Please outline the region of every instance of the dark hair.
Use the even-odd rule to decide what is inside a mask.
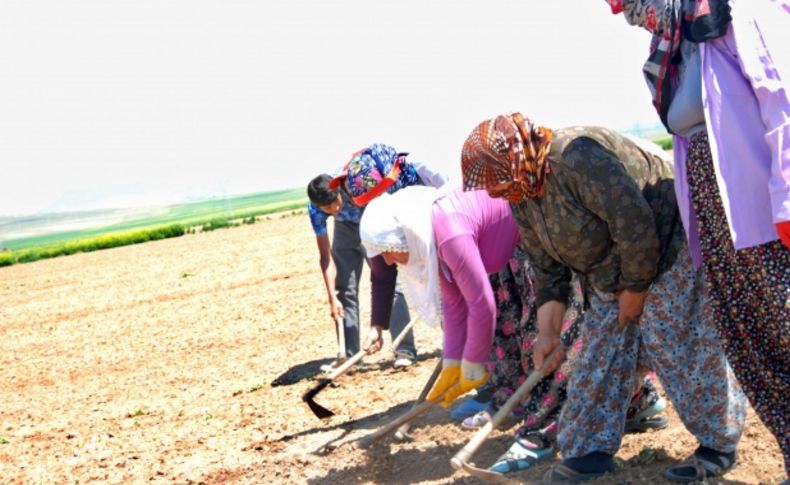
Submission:
[[[331,204],[337,200],[338,193],[338,189],[331,189],[327,186],[332,179],[332,177],[326,174],[322,174],[312,179],[308,185],[307,190],[308,197],[313,204],[319,206],[325,206]]]

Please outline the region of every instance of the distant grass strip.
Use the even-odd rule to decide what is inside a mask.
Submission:
[[[37,245],[15,250],[0,252],[0,267],[8,266],[19,263],[25,263],[83,252],[89,252],[157,240],[181,236],[185,234],[198,232],[195,227],[204,232],[225,228],[237,227],[243,224],[254,224],[259,216],[296,209],[303,209],[306,205],[306,199],[271,204],[256,210],[244,210],[227,212],[220,215],[186,218],[180,222],[163,226],[158,226],[129,231],[108,232],[95,236],[70,239],[62,242]]]
[[[659,137],[654,138],[651,140],[665,150],[672,150],[673,146],[672,135],[666,134],[668,135],[663,135]]]
[[[69,241],[86,239],[112,233],[142,230],[173,224],[180,224],[186,227],[204,226],[213,219],[243,219],[296,208],[304,208],[307,203],[304,189],[293,189],[285,191],[258,194],[251,196],[241,196],[188,203],[167,207],[153,214],[131,218],[118,223],[82,229],[54,232],[6,240],[1,244],[7,249],[18,250],[64,243]],[[40,218],[46,219],[45,215]]]
[[[0,267],[9,266],[14,264],[18,261],[12,252],[2,252],[4,253],[0,253]]]
[[[20,250],[0,253],[0,266],[7,266],[17,263],[25,263],[83,252],[89,252],[116,247],[181,236],[187,232],[182,224],[171,224],[171,225],[143,230],[114,233],[85,239],[80,239],[66,242],[61,244],[36,247]]]
[[[210,231],[216,229],[231,227],[236,227],[242,224],[252,224],[256,222],[256,217],[296,209],[302,209],[306,207],[306,199],[295,202],[287,202],[279,204],[273,204],[263,209],[231,212],[220,217],[214,217],[210,219],[197,218],[185,220],[185,225],[192,226],[200,226],[202,231]]]

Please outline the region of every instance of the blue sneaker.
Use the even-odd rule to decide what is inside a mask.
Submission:
[[[489,471],[503,474],[526,470],[536,463],[549,459],[554,455],[554,448],[550,445],[546,447],[538,448],[536,444],[524,438],[518,437],[515,441],[508,450],[508,451],[497,459],[496,463],[489,468]]]
[[[475,396],[467,398],[463,401],[451,411],[451,419],[458,421],[462,421],[466,418],[474,415],[481,411],[485,410],[488,404],[487,400],[485,401],[480,401],[477,399],[481,396]]]
[[[625,425],[625,433],[634,433],[643,432],[649,430],[658,430],[668,427],[668,421],[664,416],[656,416],[666,409],[666,402],[661,396],[654,403],[640,412],[630,419],[626,420]]]

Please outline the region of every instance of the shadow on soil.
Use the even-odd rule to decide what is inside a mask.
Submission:
[[[296,384],[304,380],[308,380],[321,375],[322,373],[320,369],[321,365],[328,364],[333,361],[330,357],[326,359],[318,359],[296,365],[287,370],[271,382],[271,387],[286,386]],[[354,368],[353,372],[359,374],[363,374],[371,372],[378,372],[391,367],[391,362],[386,360],[371,364],[361,363]],[[439,349],[432,352],[419,355],[417,359],[418,362],[432,359],[440,356],[441,352]]]
[[[299,432],[282,436],[277,441],[285,442],[318,433],[325,433],[340,430],[344,431],[341,435],[325,443],[313,452],[317,454],[328,454],[340,446],[353,445],[354,440],[346,440],[352,432],[367,430],[372,431],[388,423],[407,412],[413,404],[413,400],[390,407],[383,411],[360,418],[343,421],[333,425],[323,425],[321,421],[316,418],[316,426]],[[445,421],[450,418],[444,410],[438,411],[434,409],[415,419],[413,429],[419,429],[421,423],[427,420],[433,423]],[[389,439],[385,437],[380,440],[385,442]]]
[[[306,481],[312,485],[331,483],[371,483],[391,485],[402,485],[447,479],[453,483],[464,484],[476,484],[480,481],[468,476],[451,478],[455,471],[450,464],[450,459],[458,451],[458,447],[444,444],[438,444],[426,450],[412,449],[394,449],[396,445],[389,443],[378,443],[367,449],[367,459],[365,463],[353,467],[329,470],[325,476]]]
[[[445,483],[462,484],[482,483],[477,479],[461,472],[457,474],[450,464],[450,459],[463,445],[454,445],[434,443],[432,447],[425,449],[396,449],[397,444],[389,442],[375,444],[368,448],[366,463],[352,467],[331,470],[323,477],[307,480],[309,484],[340,483],[373,483],[387,485],[403,485],[428,481],[445,481]],[[643,455],[619,462],[618,470],[615,474],[606,476],[590,483],[616,485],[633,485],[640,484],[671,485],[675,483],[662,479],[662,471],[676,462],[662,450],[653,450],[649,463],[645,463]],[[478,467],[486,468],[495,462],[499,454],[507,448],[511,439],[509,435],[502,435],[488,441],[474,457],[473,461]],[[516,482],[528,484],[539,484],[543,475],[551,466],[560,462],[556,456],[551,460],[531,470],[512,474],[507,476]],[[746,482],[717,478],[710,482],[719,485],[747,485]]]
[[[313,452],[317,454],[329,453],[339,446],[351,444],[354,440],[347,439],[351,433],[357,431],[374,430],[390,422],[408,411],[415,402],[411,400],[392,406],[385,410],[359,418],[340,421],[333,424],[336,418],[331,418],[325,421],[315,418],[315,426],[298,432],[281,436],[275,441],[282,442],[288,442],[298,438],[315,434],[342,430],[341,435],[323,445]],[[390,361],[381,361],[374,364],[363,364],[349,371],[349,375],[370,373],[375,372],[382,376],[403,372],[403,369],[393,369]],[[419,427],[419,423],[428,420],[434,422],[441,422],[450,419],[446,412],[438,412],[435,417],[431,415],[437,411],[432,410],[415,419],[414,426]],[[440,350],[418,356],[418,362],[436,359],[440,356]],[[316,403],[320,402],[321,398],[316,398]],[[308,364],[302,364],[293,368],[300,367]],[[313,361],[310,365],[322,361]],[[329,387],[336,387],[333,383]]]
[[[630,485],[642,484],[669,485],[676,485],[676,483],[663,478],[663,470],[678,463],[678,461],[670,457],[664,449],[645,448],[637,455],[627,460],[616,459],[617,465],[617,471],[613,474],[591,482],[591,484]],[[552,465],[560,462],[559,456],[555,455],[555,459],[551,462],[543,463],[527,471],[512,474],[511,478],[527,483],[540,483],[543,476]],[[714,483],[718,485],[749,485],[745,482],[716,478],[702,483]]]
[[[311,485],[334,484],[373,483],[384,485],[402,485],[427,481],[438,481],[442,483],[463,484],[481,483],[478,479],[454,470],[449,461],[473,435],[459,430],[457,443],[448,443],[445,437],[439,441],[431,438],[431,428],[450,425],[450,418],[446,410],[435,407],[413,421],[410,432],[414,439],[405,442],[399,441],[392,435],[385,436],[365,448],[359,448],[359,452],[365,454],[365,463],[347,467],[341,465],[326,472],[324,476],[306,481]],[[355,447],[357,439],[372,432],[408,411],[414,403],[410,401],[393,406],[384,411],[357,419],[344,421],[330,426],[322,426],[318,420],[315,427],[282,437],[276,441],[283,443],[312,434],[341,430],[340,434],[311,452],[319,460],[322,456],[330,460],[334,451],[342,447]],[[618,469],[616,473],[590,483],[603,485],[671,485],[675,483],[663,479],[663,470],[677,463],[663,448],[645,448],[637,455],[627,460],[618,460]],[[471,462],[482,469],[491,466],[512,442],[514,429],[507,432],[492,435],[472,458]],[[541,479],[550,466],[560,462],[556,454],[552,460],[507,477],[520,483],[531,484],[541,483]],[[710,482],[719,485],[748,485],[746,482],[718,478]]]

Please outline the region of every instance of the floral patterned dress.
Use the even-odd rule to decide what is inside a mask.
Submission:
[[[535,287],[529,277],[529,264],[526,253],[521,246],[517,246],[507,266],[489,277],[497,305],[497,324],[488,368],[491,378],[489,385],[493,389],[492,407],[498,410],[534,368],[531,349],[537,334]],[[567,384],[569,376],[582,347],[580,336],[583,296],[578,282],[573,283],[573,294],[563,322],[562,343],[567,349],[566,360],[559,369],[539,382],[526,401],[517,408],[516,413],[524,419],[517,433],[522,436],[543,430],[548,436],[553,436],[556,431],[554,424],[567,397]],[[653,383],[653,376],[651,372],[642,382],[641,388],[635,392],[627,415],[629,419],[657,401],[660,397]]]

